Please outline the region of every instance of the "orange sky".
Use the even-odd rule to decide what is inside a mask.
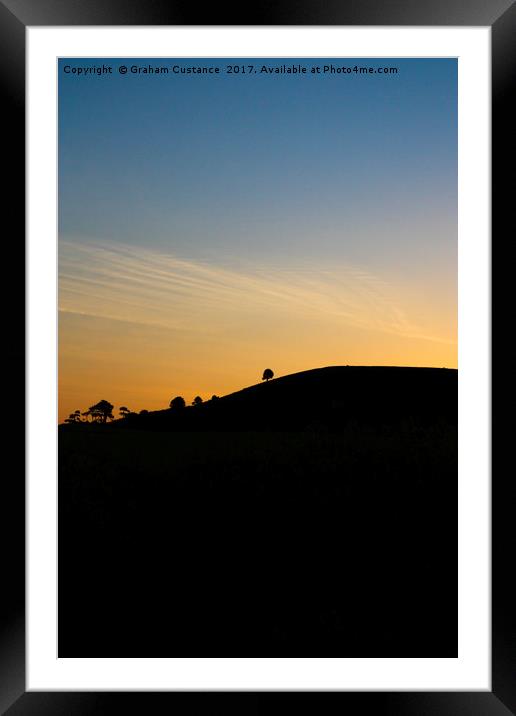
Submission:
[[[310,263],[275,265],[235,262],[219,265],[190,260],[160,251],[106,243],[69,243],[60,241],[59,321],[59,421],[78,408],[82,411],[104,398],[117,408],[124,404],[132,410],[165,408],[176,394],[190,402],[197,394],[207,400],[212,394],[223,395],[260,381],[264,368],[271,367],[277,376],[326,365],[397,365],[457,367],[455,277],[431,270],[420,276],[376,275],[359,267],[335,263],[329,265]]]

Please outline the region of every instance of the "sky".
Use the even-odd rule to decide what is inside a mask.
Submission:
[[[277,376],[326,365],[370,365],[457,366],[457,65],[454,59],[163,59],[87,59],[59,61],[58,87],[59,420],[102,399],[133,410],[166,408],[173,396],[211,398],[259,382],[266,366],[272,368]],[[310,67],[337,66],[398,67],[397,74],[310,73]],[[220,67],[220,74],[135,74],[132,67]],[[307,74],[261,73],[261,67],[306,66]],[[111,66],[111,74],[77,74],[77,68]],[[251,73],[227,74],[226,65],[254,66]]]

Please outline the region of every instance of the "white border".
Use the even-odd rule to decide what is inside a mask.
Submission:
[[[490,28],[284,27],[159,27],[149,28],[27,28],[28,212],[28,425],[27,530],[28,561],[27,616],[27,690],[294,689],[411,690],[490,690],[490,391],[489,387],[490,295]],[[57,658],[56,587],[56,429],[57,415],[55,375],[56,351],[56,57],[146,57],[228,57],[401,57],[448,56],[459,57],[459,659],[248,658],[88,659]]]

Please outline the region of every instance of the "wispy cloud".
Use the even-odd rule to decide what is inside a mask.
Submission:
[[[332,266],[296,265],[270,266],[245,263],[225,265],[189,260],[170,254],[118,244],[98,243],[76,243],[60,240],[59,263],[59,309],[64,312],[191,332],[215,333],[226,326],[255,320],[270,315],[276,320],[303,319],[324,322],[338,328],[353,327],[421,339],[442,341],[440,337],[428,335],[408,319],[391,286],[380,278],[360,268],[347,265]]]

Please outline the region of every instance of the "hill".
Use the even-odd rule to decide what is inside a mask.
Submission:
[[[181,409],[156,411],[116,421],[112,426],[143,429],[166,429],[192,431],[203,430],[263,430],[334,429],[353,422],[370,425],[391,424],[405,419],[424,424],[440,421],[455,423],[457,419],[457,371],[451,369],[423,368],[334,366],[300,372],[248,387],[221,398]]]
[[[63,425],[59,438],[59,655],[63,657],[157,656],[191,656],[203,650],[231,656],[259,653],[271,656],[372,657],[457,657],[457,371],[427,368],[331,367],[285,376],[194,407],[160,411],[103,425]]]

